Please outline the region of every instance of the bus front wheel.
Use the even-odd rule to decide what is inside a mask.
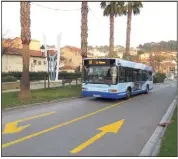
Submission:
[[[129,99],[131,96],[131,89],[128,88],[126,92],[126,99]]]
[[[146,86],[145,94],[148,94],[149,90],[149,85]]]

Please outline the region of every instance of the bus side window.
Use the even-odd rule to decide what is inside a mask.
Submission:
[[[139,81],[143,81],[142,77],[143,75],[143,73],[140,69],[138,73],[139,77]]]
[[[137,70],[137,76],[136,80],[139,81],[140,81],[140,77],[139,70]]]
[[[129,69],[125,68],[125,82],[128,82],[128,70]]]
[[[150,77],[148,72],[147,71],[143,71],[143,81],[147,81],[149,78]]]
[[[129,69],[127,69],[127,82],[132,82],[132,71],[129,67]]]
[[[125,74],[126,76],[125,72],[125,68],[121,67],[119,67],[119,82],[124,83],[122,82],[126,82],[125,78],[126,80],[126,78]]]
[[[133,70],[133,81],[136,82],[137,80],[137,71],[135,70]]]

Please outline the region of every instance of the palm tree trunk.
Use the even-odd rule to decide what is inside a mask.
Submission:
[[[126,59],[128,59],[130,47],[130,39],[131,27],[132,13],[132,4],[130,3],[128,3],[128,10],[127,19],[127,23],[126,38],[126,50],[125,55]]]
[[[83,68],[84,70],[83,65],[83,59],[87,57],[87,53],[88,43],[87,41],[88,37],[88,24],[87,26],[88,18],[88,6],[86,1],[84,1],[82,2],[81,15],[81,47],[82,63],[82,75],[83,75]],[[82,76],[82,80],[83,80],[83,76]]]
[[[85,0],[83,3],[82,1],[82,6],[81,13],[82,17],[81,22],[81,53],[83,57],[87,57],[87,48],[88,42],[87,44],[88,32],[87,20],[89,19],[87,19],[88,13],[88,8],[87,3]]]
[[[110,44],[109,51],[109,55],[107,56],[112,57],[113,56],[114,50],[114,15],[110,14],[110,42],[109,40]]]
[[[23,64],[23,69],[21,83],[21,91],[24,92],[25,90],[26,94],[30,89],[29,74],[29,58],[30,60],[29,51],[30,51],[29,48],[29,44],[23,44],[22,54]]]
[[[31,97],[30,88],[29,71],[29,56],[30,58],[29,51],[29,45],[31,40],[30,23],[30,2],[20,2],[20,12],[21,30],[21,38],[23,47],[22,52],[22,57],[23,67],[21,80],[20,89],[19,98],[23,100],[24,100]]]

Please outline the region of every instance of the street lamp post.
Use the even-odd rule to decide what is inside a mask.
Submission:
[[[50,87],[49,76],[49,53],[47,51],[47,55],[48,69],[48,89]],[[44,57],[46,57],[45,54],[45,49],[46,49],[44,45],[43,44],[40,48],[41,51]],[[46,82],[45,84],[45,89],[46,87]],[[46,78],[45,79],[46,81]]]

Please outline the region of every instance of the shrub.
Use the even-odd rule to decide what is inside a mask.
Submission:
[[[163,73],[156,73],[153,79],[153,83],[163,83],[166,77],[167,76]]]
[[[67,72],[60,72],[58,76],[59,79],[63,79],[68,78],[66,79],[73,78],[71,79],[81,78],[81,72],[72,73],[70,72],[71,73]]]
[[[17,80],[17,78],[13,76],[4,76],[6,77],[2,77],[2,82],[16,82]]]

